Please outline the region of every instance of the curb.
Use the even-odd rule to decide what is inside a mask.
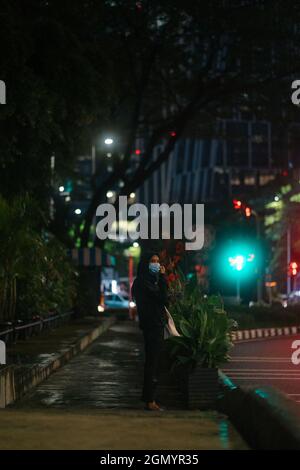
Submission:
[[[300,326],[288,326],[286,327],[278,327],[262,328],[254,329],[240,330],[233,332],[231,337],[233,342],[238,342],[248,340],[267,338],[273,337],[294,335],[300,333]]]
[[[298,406],[282,393],[270,387],[256,388],[241,388],[235,385],[226,375],[219,371],[219,377],[221,384],[222,393],[218,400],[217,409],[228,416],[230,420],[251,448],[255,450],[300,450],[300,411]]]
[[[103,320],[103,323],[80,338],[72,345],[66,349],[62,350],[48,363],[44,365],[24,366],[11,365],[0,368],[0,408],[4,408],[8,405],[13,403],[21,398],[24,394],[47,378],[55,371],[63,366],[75,356],[84,350],[112,325],[116,322],[116,317],[113,316]]]

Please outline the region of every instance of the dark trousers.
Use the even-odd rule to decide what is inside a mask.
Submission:
[[[155,393],[158,381],[157,378],[159,367],[159,361],[164,339],[164,326],[158,326],[144,329],[143,330],[145,352],[144,373],[143,391],[142,395],[144,402],[151,402],[155,400]]]

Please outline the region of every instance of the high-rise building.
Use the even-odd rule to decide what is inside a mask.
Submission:
[[[207,139],[187,138],[180,139],[168,159],[137,191],[137,200],[146,204],[166,202],[167,203],[179,202],[183,203],[210,202],[216,202],[240,193],[251,194],[272,181],[279,174],[288,175],[291,171],[295,171],[300,168],[300,153],[299,138],[297,132],[300,128],[298,124],[291,125],[289,131],[282,134],[267,121],[226,119],[218,122],[216,130],[216,137]],[[153,160],[157,158],[163,147],[158,146],[154,151]]]

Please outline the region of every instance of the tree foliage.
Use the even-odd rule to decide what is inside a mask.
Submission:
[[[184,135],[214,136],[216,119],[232,115],[291,120],[295,118],[297,107],[290,105],[290,83],[298,74],[299,28],[300,7],[297,2],[275,1],[238,2],[230,0],[220,2],[103,0],[67,0],[63,2],[56,0],[7,0],[2,2],[0,17],[0,36],[3,49],[0,72],[7,85],[7,106],[1,107],[0,124],[0,164],[2,169],[0,179],[1,193],[7,196],[29,190],[46,210],[51,183],[50,156],[56,154],[56,172],[67,174],[76,155],[90,150],[90,144],[107,132],[113,132],[117,137],[117,144],[112,159],[112,171],[108,171],[104,155],[93,182],[94,188],[81,236],[83,245],[87,244],[91,225],[97,205],[103,201],[108,189],[128,195],[168,159],[177,141]],[[133,156],[138,141],[143,143],[139,157]],[[153,158],[154,148],[158,149],[157,158]]]

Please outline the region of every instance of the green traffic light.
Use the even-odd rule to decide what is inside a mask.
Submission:
[[[237,271],[242,271],[245,267],[247,262],[248,263],[253,262],[255,258],[255,254],[251,253],[250,253],[246,256],[244,256],[239,254],[233,257],[231,255],[228,259],[230,266],[231,267]]]
[[[245,243],[238,241],[231,241],[224,246],[222,251],[220,254],[221,258],[222,272],[224,277],[236,277],[237,275],[240,277],[250,277],[254,275],[257,270],[259,259],[259,253],[254,241],[254,243]]]

